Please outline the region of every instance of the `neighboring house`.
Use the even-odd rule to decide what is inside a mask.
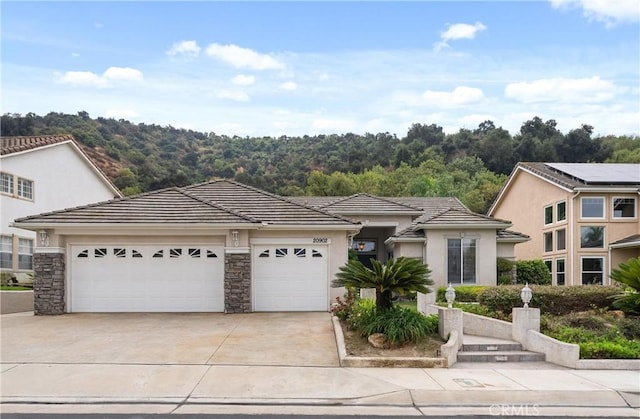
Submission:
[[[640,164],[562,163],[518,163],[487,214],[493,217],[507,218],[513,222],[513,228],[530,236],[530,241],[516,247],[517,259],[543,259],[552,273],[553,285],[610,284],[610,271],[627,259],[640,256],[640,221],[638,215],[638,198],[640,191]]]
[[[169,189],[17,219],[14,226],[46,234],[47,245],[36,248],[35,259],[36,282],[35,309],[37,314],[58,314],[66,312],[155,311],[249,312],[254,311],[327,311],[332,301],[345,290],[330,288],[331,280],[347,260],[349,247],[355,248],[366,262],[371,256],[385,261],[392,256],[419,257],[427,262],[438,285],[461,283],[496,284],[496,256],[513,257],[515,243],[528,240],[524,236],[506,231],[509,222],[471,213],[458,200],[450,198],[381,198],[362,194],[339,198],[285,198],[229,180],[219,180],[196,185]]]
[[[4,272],[9,272],[19,280],[24,280],[33,270],[33,250],[36,245],[36,232],[28,231],[9,226],[14,219],[33,214],[105,200],[121,196],[120,192],[94,164],[69,135],[51,135],[32,137],[0,137],[0,185],[1,207],[0,246],[0,269]]]

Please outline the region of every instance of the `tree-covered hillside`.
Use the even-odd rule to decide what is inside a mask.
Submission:
[[[639,137],[611,136],[593,138],[593,127],[583,125],[564,134],[557,129],[555,120],[544,121],[537,117],[522,123],[519,134],[513,135],[489,121],[482,122],[475,130],[461,129],[455,134],[446,135],[442,128],[434,124],[413,124],[403,139],[387,133],[357,135],[353,133],[296,137],[242,137],[180,129],[169,126],[134,124],[129,121],[90,117],[85,111],[74,114],[50,113],[45,116],[6,114],[1,117],[0,128],[2,136],[57,134],[71,134],[94,155],[110,157],[109,173],[118,187],[128,194],[199,182],[214,178],[229,178],[273,192],[285,195],[344,195],[361,192],[390,196],[406,195],[423,196],[457,196],[473,210],[481,212],[487,209],[517,161],[605,162],[640,162],[640,141]]]

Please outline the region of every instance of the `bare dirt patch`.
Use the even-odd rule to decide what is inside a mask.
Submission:
[[[359,357],[412,357],[435,358],[440,356],[439,353],[440,347],[446,342],[438,336],[431,336],[418,343],[407,343],[400,347],[389,349],[384,349],[376,348],[370,345],[366,338],[362,337],[359,332],[348,328],[344,321],[340,321],[344,337],[347,355]]]

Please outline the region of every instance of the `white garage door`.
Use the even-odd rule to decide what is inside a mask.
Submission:
[[[328,259],[326,246],[282,245],[262,245],[253,247],[254,311],[326,311],[328,307]]]
[[[186,245],[166,246],[142,245],[138,246],[71,246],[71,311],[77,312],[224,312],[224,251],[222,246],[190,246]]]

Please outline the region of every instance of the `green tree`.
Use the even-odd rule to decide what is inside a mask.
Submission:
[[[396,259],[390,259],[385,265],[375,259],[371,260],[372,268],[368,268],[358,260],[350,260],[344,265],[340,267],[340,271],[336,275],[336,279],[332,281],[332,287],[360,288],[374,288],[376,292],[376,307],[378,311],[385,310],[392,308],[395,294],[400,295],[405,295],[416,292],[426,293],[433,292],[430,288],[434,283],[429,277],[430,271],[427,265],[418,260],[413,258],[400,257]]]

